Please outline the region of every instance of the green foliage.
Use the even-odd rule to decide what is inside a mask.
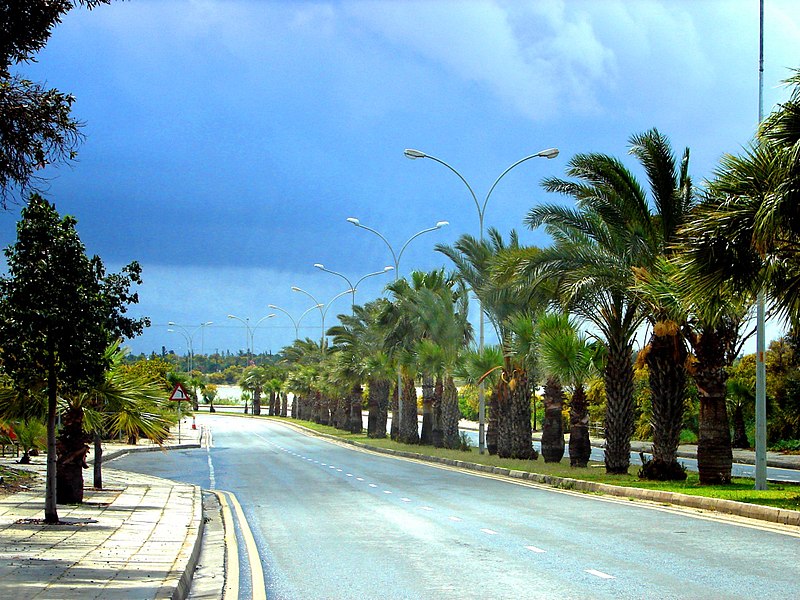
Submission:
[[[478,388],[472,385],[464,385],[459,388],[458,399],[460,412],[463,418],[472,421],[477,421],[479,417],[478,410],[479,399]],[[490,391],[486,389],[486,404],[489,405],[488,398]]]
[[[140,333],[148,320],[123,317],[128,305],[139,299],[128,291],[133,283],[141,283],[139,265],[133,262],[119,274],[107,274],[99,257],[88,258],[75,229],[76,221],[71,217],[60,218],[54,206],[39,196],[33,194],[17,226],[17,241],[5,250],[10,275],[0,278],[0,354],[4,370],[19,387],[30,388],[40,385],[47,372],[67,389],[101,381],[108,364],[106,348],[119,337],[132,337]]]
[[[39,419],[28,419],[30,420],[18,422],[13,428],[17,436],[17,440],[25,453],[27,453],[33,450],[38,451],[45,450],[47,443],[47,429],[45,424]]]
[[[29,189],[36,190],[41,180],[34,174],[49,163],[59,163],[73,160],[82,137],[79,130],[81,124],[70,115],[74,97],[11,73],[12,66],[34,61],[36,53],[46,45],[53,27],[59,23],[63,15],[79,4],[91,7],[111,0],[15,0],[4,2],[0,14],[0,135],[0,205],[5,208],[15,188],[24,194]]]
[[[471,441],[467,433],[463,432],[459,432],[459,450],[463,452],[470,452],[472,448]]]
[[[146,358],[142,357],[134,362],[122,364],[118,367],[122,373],[151,382],[157,385],[168,392],[172,390],[172,385],[169,379],[169,375],[174,371],[173,365],[168,361],[160,357],[156,357]]]
[[[800,439],[793,439],[791,440],[781,440],[769,447],[769,450],[775,452],[794,453],[792,454],[800,453]]]

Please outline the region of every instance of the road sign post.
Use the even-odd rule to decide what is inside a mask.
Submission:
[[[186,390],[181,383],[176,383],[170,395],[169,400],[178,402],[178,443],[181,444],[181,401],[190,401],[190,398]]]

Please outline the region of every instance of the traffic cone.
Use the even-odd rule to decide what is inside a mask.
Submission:
[[[193,418],[192,429],[195,430],[197,429],[196,426],[195,418],[193,415]]]

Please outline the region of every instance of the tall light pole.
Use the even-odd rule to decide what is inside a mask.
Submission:
[[[505,169],[495,180],[481,204],[477,196],[468,182],[455,168],[443,160],[418,150],[412,149],[406,149],[403,154],[410,159],[429,159],[446,167],[460,179],[468,190],[475,204],[479,216],[480,240],[483,241],[485,212],[490,196],[501,179],[510,171],[519,165],[534,158],[543,158],[552,159],[559,155],[558,148],[548,148],[537,153],[529,155],[517,161]],[[479,453],[483,454],[485,450],[485,385],[482,380],[479,386]],[[481,299],[478,296],[479,306],[479,352],[483,353],[485,334],[485,316]]]
[[[313,300],[316,304],[314,308],[318,308],[320,310],[321,318],[322,332],[320,348],[323,355],[325,352],[325,317],[329,308],[335,300],[347,294],[355,292],[351,289],[348,289],[334,296],[326,305],[318,302],[314,296],[305,290],[296,286],[292,286],[290,290],[304,294]]]
[[[191,374],[193,367],[193,338],[199,329],[204,333],[204,328],[214,323],[211,321],[203,322],[190,333],[187,328],[172,321],[168,321],[168,325],[171,327],[179,328],[186,338],[189,352],[188,369],[188,373]],[[167,329],[170,332],[174,332],[174,330]],[[201,332],[201,341],[203,336]],[[201,342],[201,349],[202,347],[202,340]],[[202,348],[201,353],[202,355]]]
[[[273,313],[265,316],[258,320],[255,325],[250,326],[249,317],[243,318],[230,314],[226,318],[238,320],[245,326],[246,334],[246,352],[249,356],[251,362],[253,359],[252,353],[254,352],[254,336],[256,328],[264,321],[277,316]]]
[[[765,296],[764,285],[763,282],[757,296],[756,398],[755,459],[755,490],[767,490],[766,471],[766,379],[765,354],[766,349],[765,328]],[[763,69],[764,49],[763,45],[764,31],[764,1],[760,0],[759,57],[759,96],[758,119],[759,127],[763,119]]]
[[[359,219],[352,217],[345,219],[355,226],[371,232],[379,237],[387,246],[392,256],[394,263],[395,281],[399,280],[400,274],[399,264],[403,253],[412,240],[426,233],[440,229],[445,226],[449,225],[448,221],[439,221],[432,227],[426,228],[412,235],[402,246],[399,252],[395,253],[394,249],[385,237],[376,230],[360,223]],[[398,407],[398,415],[396,415],[398,428],[398,432],[402,423],[403,404],[402,395],[402,378],[399,366],[398,368],[397,383]]]
[[[305,316],[310,312],[315,309],[320,308],[324,305],[318,304],[312,306],[303,312],[301,316],[295,321],[289,312],[282,308],[273,304],[269,304],[268,308],[279,311],[285,314],[289,317],[293,324],[295,331],[295,339],[298,340],[299,338],[299,327],[300,323]]]
[[[184,338],[186,342],[187,346],[187,374],[191,374],[191,365],[192,345],[191,338],[188,333],[180,330],[171,329],[167,329],[168,332],[173,333],[177,333],[181,334]],[[173,324],[171,321],[169,324]]]
[[[364,280],[368,278],[386,273],[395,269],[391,266],[386,266],[383,270],[369,273],[358,279],[354,286],[347,277],[341,273],[329,269],[320,263],[313,264],[313,266],[325,272],[338,276],[346,281],[352,292],[351,315],[355,304],[355,295],[358,285]]]

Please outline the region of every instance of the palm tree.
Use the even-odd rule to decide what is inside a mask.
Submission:
[[[257,366],[248,366],[244,371],[238,383],[241,388],[252,393],[252,413],[255,417],[261,414],[261,398],[263,390],[270,380],[270,375],[265,367]],[[269,413],[271,416],[274,403],[275,402],[271,400]],[[247,407],[245,404],[245,415],[247,412]]]
[[[570,387],[572,392],[569,404],[570,408],[570,439],[569,446],[570,466],[575,467],[586,467],[591,453],[591,445],[589,435],[589,418],[586,386],[590,379],[599,372],[597,361],[597,348],[590,344],[586,335],[578,332],[576,325],[566,314],[549,314],[539,321],[540,332],[539,345],[540,359],[544,370],[548,375],[547,380],[549,385],[561,387],[562,383]],[[542,446],[542,454],[545,455],[544,436]]]
[[[363,381],[367,381],[369,390],[368,401],[368,437],[385,437],[388,412],[388,401],[391,384],[391,366],[383,347],[384,337],[379,322],[380,316],[385,309],[387,303],[386,299],[380,299],[361,306],[353,306],[351,315],[339,315],[340,324],[329,329],[328,333],[333,339],[333,350],[341,356],[339,367],[343,370],[343,374],[351,383],[350,395],[349,428],[352,432],[359,432],[363,429],[362,410]]]
[[[558,296],[564,309],[590,321],[600,332],[608,349],[604,374],[607,399],[606,422],[606,468],[608,473],[627,473],[630,462],[630,444],[634,423],[632,341],[637,328],[648,315],[640,299],[632,293],[634,282],[633,267],[648,268],[665,249],[691,203],[691,186],[687,175],[688,151],[684,155],[679,175],[666,138],[655,129],[631,138],[632,153],[639,159],[648,175],[656,214],[651,212],[647,194],[631,172],[616,158],[600,154],[579,154],[571,159],[566,173],[578,182],[549,177],[543,183],[544,190],[574,197],[576,209],[558,205],[543,205],[530,210],[525,223],[532,228],[543,226],[554,239],[553,245],[524,261],[520,274],[532,285],[556,282]]]
[[[537,458],[531,443],[530,383],[528,378],[531,356],[528,352],[515,350],[515,345],[524,344],[524,330],[531,330],[529,312],[546,301],[541,294],[535,293],[513,281],[509,281],[496,277],[494,272],[502,255],[520,251],[518,235],[512,230],[507,244],[496,229],[489,228],[486,239],[480,240],[470,235],[462,235],[453,246],[437,245],[436,249],[452,260],[462,278],[481,301],[482,306],[501,343],[504,355],[502,371],[491,394],[489,427],[487,433],[487,448],[491,454],[522,459]]]

